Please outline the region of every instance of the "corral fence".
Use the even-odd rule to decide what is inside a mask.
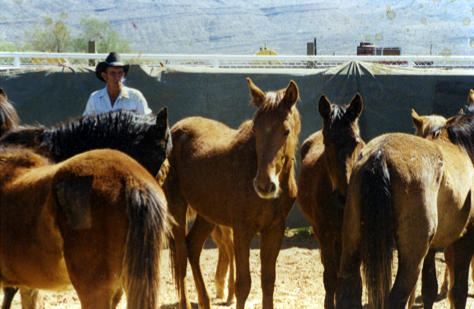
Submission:
[[[329,68],[353,61],[361,61],[401,67],[420,68],[437,68],[446,69],[461,68],[470,69],[474,68],[474,56],[460,56],[456,55],[446,56],[431,56],[427,55],[413,56],[362,56],[348,55],[344,56],[332,55],[316,55],[312,56],[296,55],[211,55],[186,54],[121,54],[123,61],[133,64],[153,66],[178,66],[220,68],[285,69],[310,69]],[[106,58],[108,54],[77,53],[0,52],[0,69],[11,69],[49,65],[72,66],[81,65],[92,66]]]

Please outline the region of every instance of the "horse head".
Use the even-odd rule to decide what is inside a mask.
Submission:
[[[447,121],[444,117],[436,115],[424,116],[419,116],[416,111],[412,109],[412,121],[415,126],[416,131],[416,135],[421,137],[426,138],[430,136],[435,138],[439,133],[439,129],[444,126],[445,126]]]
[[[19,118],[17,113],[15,109],[12,104],[8,101],[6,93],[1,87],[0,89],[0,137],[6,133],[18,127],[19,122]]]
[[[138,161],[155,177],[157,176],[163,163],[170,154],[172,147],[172,143],[168,119],[168,107],[164,107],[157,113],[155,124],[139,135],[134,144],[133,149],[126,153]]]
[[[280,189],[280,174],[288,165],[293,169],[294,155],[300,130],[300,117],[295,105],[299,98],[299,93],[298,88],[295,82],[291,81],[286,89],[275,92],[263,93],[249,78],[247,79],[252,99],[252,103],[258,108],[252,122],[252,130],[255,137],[258,169],[254,181],[254,188],[257,194],[262,198],[278,198]]]
[[[360,135],[358,120],[363,108],[363,101],[360,94],[356,94],[348,106],[339,106],[330,102],[325,95],[321,95],[318,105],[318,110],[323,119],[323,128],[324,156],[329,173],[332,186],[334,192],[346,197],[352,167],[362,148],[364,143]]]

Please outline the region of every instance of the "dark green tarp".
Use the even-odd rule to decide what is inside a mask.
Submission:
[[[360,120],[361,134],[365,141],[386,132],[401,132],[412,133],[411,110],[415,109],[420,115],[435,114],[450,116],[458,112],[467,102],[467,95],[474,86],[474,71],[463,69],[415,69],[360,62],[350,62],[334,68],[316,70],[306,69],[226,69],[132,66],[125,82],[127,86],[139,89],[144,95],[154,113],[164,106],[169,106],[170,125],[185,117],[197,115],[218,120],[234,128],[253,116],[256,108],[249,105],[250,97],[246,78],[250,77],[257,86],[264,91],[281,89],[287,86],[290,80],[294,80],[299,87],[301,100],[297,105],[302,117],[301,143],[314,131],[321,129],[321,118],[317,110],[317,102],[323,92],[332,103],[348,104],[357,91],[363,96],[364,108]],[[94,68],[79,68],[53,67],[49,68],[25,69],[0,72],[0,87],[4,88],[17,109],[23,124],[36,124],[53,125],[81,115],[90,93],[106,86],[95,77]],[[307,226],[308,222],[302,216],[296,206],[288,221],[288,227]]]

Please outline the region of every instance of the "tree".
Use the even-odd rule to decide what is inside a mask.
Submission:
[[[8,42],[3,39],[0,39],[0,51],[5,52],[13,52],[21,50],[20,46],[16,44]]]
[[[49,17],[43,19],[44,26],[36,26],[31,30],[25,30],[26,39],[25,50],[48,52],[88,52],[88,41],[93,40],[97,42],[97,51],[100,53],[108,53],[112,51],[123,53],[131,52],[130,44],[128,40],[121,38],[119,33],[111,27],[109,21],[101,21],[100,19],[91,17],[91,18],[86,17],[81,20],[80,25],[82,31],[78,36],[74,37],[70,36],[70,31],[65,23],[61,20],[54,21]],[[0,41],[0,48],[2,47]]]
[[[87,41],[93,40],[97,42],[97,53],[108,53],[114,51],[121,53],[131,52],[130,44],[128,40],[121,38],[119,33],[111,27],[109,21],[103,21],[97,18],[92,17],[90,18],[85,17],[81,21],[80,25],[83,31],[77,43],[82,42],[87,50]]]
[[[58,52],[56,53],[64,52],[70,50],[70,32],[66,25],[60,20],[58,20],[55,22],[49,17],[43,19],[44,25],[43,27],[36,27],[31,31],[26,30],[25,33],[28,39],[24,49],[28,49],[36,51],[49,52]]]

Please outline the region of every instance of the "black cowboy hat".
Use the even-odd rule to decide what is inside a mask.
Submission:
[[[112,66],[123,67],[123,68],[125,75],[128,73],[130,65],[129,67],[128,63],[126,66],[122,61],[120,55],[116,52],[111,52],[107,57],[104,62],[100,62],[96,67],[96,75],[98,79],[104,82],[106,81],[102,78],[101,73],[105,71],[108,66]]]

